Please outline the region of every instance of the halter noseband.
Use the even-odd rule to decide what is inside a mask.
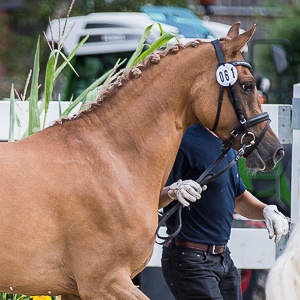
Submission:
[[[233,129],[229,138],[224,142],[223,146],[230,147],[232,143],[232,140],[240,134],[243,133],[241,140],[242,145],[248,142],[247,147],[248,148],[247,155],[248,155],[254,150],[262,139],[268,128],[270,123],[269,115],[265,112],[257,115],[248,119],[246,119],[240,108],[237,100],[236,100],[234,83],[236,82],[237,78],[237,72],[232,68],[231,72],[226,69],[223,73],[219,66],[233,65],[235,69],[236,66],[242,66],[246,67],[252,72],[252,66],[247,62],[242,60],[238,60],[226,63],[224,55],[218,39],[211,41],[215,49],[218,62],[217,78],[220,85],[220,91],[218,103],[218,107],[216,116],[212,131],[215,131],[218,125],[219,121],[223,98],[224,90],[225,88],[227,90],[228,96],[233,106],[235,112],[239,120],[239,124]],[[255,142],[255,135],[247,129],[254,125],[264,121],[268,121],[264,129],[260,135]],[[249,142],[244,141],[246,137],[251,137]],[[230,75],[232,76],[232,80],[230,80]],[[218,80],[219,75],[221,79]],[[227,82],[225,77],[225,76],[227,76]]]

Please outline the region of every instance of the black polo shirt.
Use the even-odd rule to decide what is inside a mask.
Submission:
[[[202,192],[201,199],[195,202],[190,204],[190,210],[187,208],[183,208],[182,213],[183,225],[178,237],[188,241],[209,244],[226,244],[229,240],[235,204],[235,198],[240,195],[245,191],[245,187],[239,175],[237,164],[232,167],[214,181],[208,184],[207,190]],[[220,139],[213,135],[201,125],[193,125],[188,129],[183,138],[175,163],[166,185],[170,185],[180,179],[184,180],[189,179],[195,180],[203,173],[205,169],[211,165],[221,152],[222,143]],[[212,170],[215,173],[222,169],[234,159],[236,150],[230,149],[223,161]],[[175,213],[167,222],[168,234],[174,232]],[[164,209],[165,212],[178,202],[174,201]]]

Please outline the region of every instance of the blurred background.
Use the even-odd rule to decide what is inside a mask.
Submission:
[[[136,0],[132,1],[124,0],[76,0],[70,16],[86,15],[95,12],[140,12],[142,6],[149,5],[162,6],[174,6],[190,8],[202,21],[207,19],[231,25],[237,21],[241,21],[243,29],[248,29],[257,22],[257,30],[254,38],[284,38],[290,41],[293,53],[289,55],[288,59],[293,61],[289,75],[293,79],[287,79],[287,89],[291,90],[292,83],[299,81],[299,71],[298,64],[300,52],[300,45],[299,41],[300,35],[300,0],[267,0],[263,1],[253,0],[154,0]],[[8,97],[12,82],[18,90],[23,89],[29,71],[32,67],[37,38],[41,35],[41,73],[43,73],[49,51],[47,44],[44,40],[43,33],[48,25],[49,19],[62,18],[66,16],[71,0],[0,0],[0,37],[1,41],[0,48],[0,99]]]

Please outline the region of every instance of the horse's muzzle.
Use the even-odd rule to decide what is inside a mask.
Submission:
[[[260,149],[256,149],[249,154],[246,158],[246,166],[250,169],[255,172],[257,171],[261,171],[265,172],[272,171],[277,163],[281,160],[284,155],[284,151],[282,146],[279,146],[272,156],[268,156],[270,158],[267,158],[267,154],[268,153],[261,153],[261,151],[262,147],[257,147]]]

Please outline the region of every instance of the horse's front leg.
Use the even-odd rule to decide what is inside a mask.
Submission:
[[[106,277],[103,281],[100,277],[99,280],[91,282],[92,281],[78,282],[79,292],[81,298],[62,298],[62,300],[76,300],[80,299],[85,300],[97,300],[101,299],[110,300],[149,300],[149,298],[136,287],[133,283],[130,277],[124,278],[115,274],[108,282]],[[108,277],[111,277],[111,274],[108,274]]]

